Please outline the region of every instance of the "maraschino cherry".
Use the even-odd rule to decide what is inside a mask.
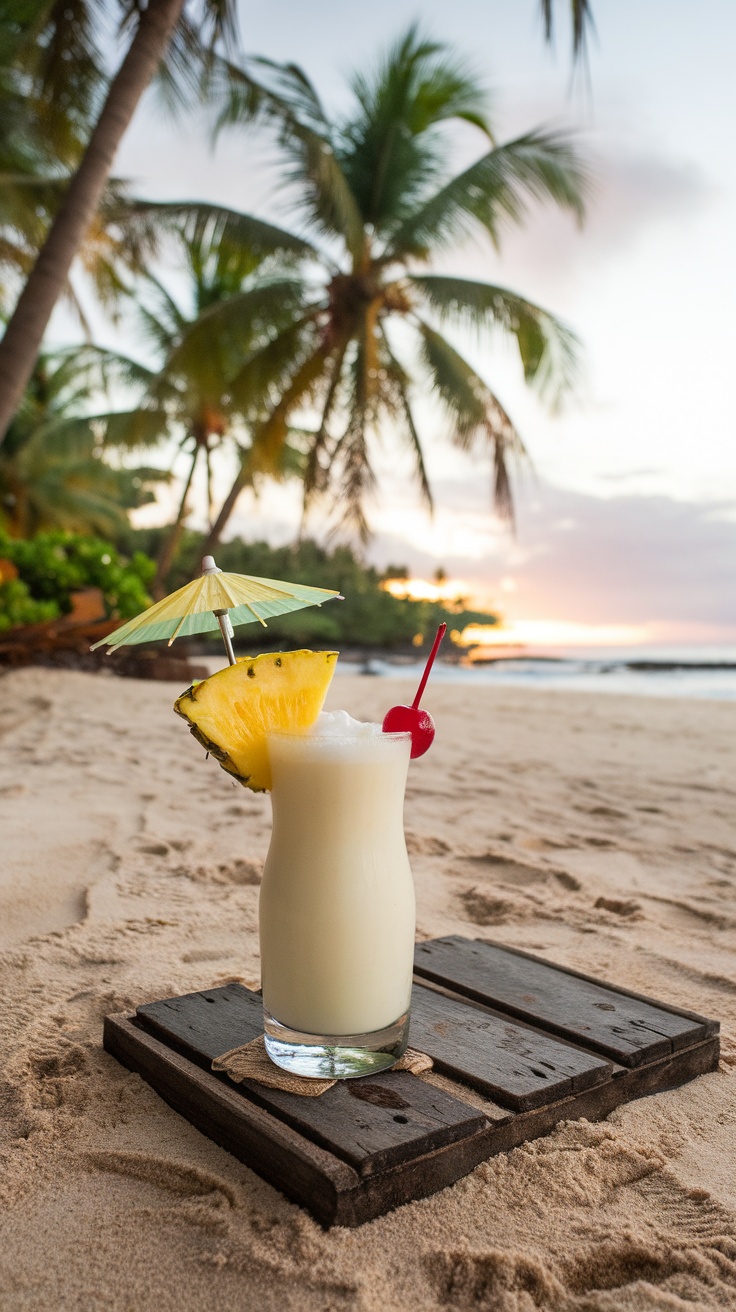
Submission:
[[[400,705],[392,707],[385,715],[382,726],[383,733],[409,732],[411,736],[411,758],[415,759],[426,753],[432,744],[436,732],[433,717],[425,710],[420,710],[419,705],[434,661],[447,628],[446,623],[442,623],[439,627],[416,694],[412,706]]]

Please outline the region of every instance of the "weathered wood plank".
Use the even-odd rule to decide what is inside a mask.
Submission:
[[[355,1081],[342,1081],[317,1099],[307,1099],[246,1080],[238,1087],[260,1106],[367,1176],[390,1166],[476,1133],[485,1123],[485,1117],[473,1107],[402,1072],[387,1072]],[[260,996],[235,983],[223,987],[141,1006],[136,1017],[147,1030],[207,1070],[213,1058],[262,1033],[262,1006]]]
[[[670,1013],[678,1017],[691,1020],[702,1026],[705,1037],[714,1037],[720,1034],[720,1022],[688,1009],[621,986],[574,969],[545,961],[545,964],[554,964],[555,968],[574,978],[603,987],[626,997],[652,1006],[659,1010]],[[535,961],[546,960],[533,953],[486,939],[481,940],[465,940],[470,942],[481,941],[527,960]]]
[[[215,1057],[253,1040],[263,1033],[263,1004],[259,995],[236,982],[224,986],[141,1005],[137,1008],[136,1015],[141,1024],[189,1055],[199,1064],[208,1068]]]
[[[351,1195],[354,1219],[340,1224],[358,1225],[410,1200],[431,1195],[473,1169],[484,1160],[549,1133],[561,1121],[584,1118],[591,1121],[601,1120],[617,1107],[634,1099],[680,1085],[718,1068],[719,1040],[712,1037],[688,1049],[682,1049],[652,1064],[621,1070],[621,1077],[527,1112],[510,1115],[469,1139],[366,1180],[358,1193]],[[465,1169],[454,1175],[460,1161],[464,1161]]]
[[[210,1072],[202,1069],[139,1027],[132,1016],[112,1016],[105,1019],[105,1047],[125,1065],[138,1072],[172,1106],[198,1128],[294,1201],[304,1205],[323,1225],[357,1226],[414,1199],[425,1197],[453,1183],[490,1156],[549,1132],[559,1121],[573,1118],[601,1119],[619,1105],[634,1098],[676,1086],[718,1067],[719,1041],[713,1037],[650,1064],[622,1071],[620,1077],[541,1107],[490,1123],[466,1138],[363,1178],[338,1158],[315,1145]]]
[[[720,1048],[719,1037],[710,1037],[688,1048],[681,1049],[651,1063],[621,1070],[619,1078],[540,1108],[511,1117],[494,1128],[493,1146],[489,1155],[510,1150],[520,1144],[547,1134],[561,1121],[583,1119],[599,1122],[619,1106],[639,1098],[677,1087],[693,1079],[718,1069]]]
[[[413,990],[410,1043],[432,1057],[438,1070],[471,1084],[498,1102],[517,1111],[526,1111],[611,1079],[612,1065],[591,1053],[569,1046],[511,1020],[415,985]]]
[[[514,1017],[540,1027],[615,1060],[627,1068],[644,1064],[707,1038],[714,1031],[706,1020],[659,1007],[655,1002],[638,998],[605,984],[569,972],[542,959],[491,944],[453,936],[416,945],[415,970],[418,975]]]
[[[291,1199],[303,1204],[320,1220],[331,1225],[337,1215],[339,1196],[359,1186],[360,1178],[350,1166],[314,1144],[240,1094],[237,1087],[202,1069],[138,1026],[132,1015],[113,1015],[105,1018],[103,1041],[106,1050],[128,1068],[140,1074],[165,1101],[205,1135],[229,1151]]]
[[[356,1226],[414,1198],[425,1197],[460,1178],[485,1158],[548,1132],[560,1119],[599,1119],[627,1100],[677,1085],[718,1067],[717,1023],[554,966],[534,956],[493,944],[448,938],[418,947],[418,971],[436,987],[414,987],[412,1042],[430,1053],[446,1078],[456,1076],[516,1110],[492,1122],[463,1101],[463,1083],[456,1083],[458,1097],[405,1073],[390,1073],[341,1083],[318,1099],[302,1099],[249,1082],[239,1087],[209,1070],[212,1058],[257,1036],[262,1030],[261,998],[236,984],[142,1006],[136,1017],[108,1017],[105,1022],[105,1048],[141,1075],[189,1121],[326,1224]],[[617,1064],[601,1060],[595,1053],[606,1052]]]

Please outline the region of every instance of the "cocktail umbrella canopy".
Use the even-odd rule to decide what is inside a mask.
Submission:
[[[166,639],[170,647],[176,637],[194,635],[221,628],[230,662],[234,664],[231,642],[231,626],[256,621],[265,626],[268,619],[337,598],[340,594],[334,591],[282,581],[223,572],[217,569],[212,557],[204,557],[202,575],[124,624],[92,647],[107,646],[109,653],[121,646]]]

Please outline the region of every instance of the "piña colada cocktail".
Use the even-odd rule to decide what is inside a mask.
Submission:
[[[300,736],[270,734],[268,740],[272,777],[273,833],[264,871],[260,902],[260,927],[266,1048],[277,1063],[309,1075],[356,1075],[390,1066],[405,1049],[408,1035],[415,927],[415,895],[403,831],[403,800],[410,753],[409,734],[383,734],[380,725],[358,723],[342,712],[320,716],[312,731]]]
[[[276,1063],[306,1075],[348,1077],[391,1066],[407,1046],[415,919],[414,892],[403,833],[403,799],[411,745],[409,734],[384,734],[379,725],[362,725],[340,712],[314,727],[334,670],[337,653],[293,652],[266,654],[225,669],[189,689],[174,707],[189,722],[192,732],[223,767],[251,789],[273,791],[274,825],[261,894],[261,947],[267,1051]]]

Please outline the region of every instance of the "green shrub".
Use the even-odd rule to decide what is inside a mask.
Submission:
[[[19,578],[0,582],[0,634],[17,626],[37,624],[57,618],[61,613],[56,601],[39,601],[32,598],[26,584]]]
[[[141,552],[136,551],[130,560],[125,560],[111,543],[96,537],[57,531],[40,534],[30,540],[12,539],[0,533],[0,557],[10,560],[18,569],[20,583],[25,586],[29,601],[54,605],[54,614],[44,614],[45,619],[71,611],[71,593],[88,587],[97,587],[102,591],[108,616],[124,619],[133,617],[150,604],[148,588],[155,572],[154,562]],[[13,624],[37,622],[30,619],[14,619]]]

